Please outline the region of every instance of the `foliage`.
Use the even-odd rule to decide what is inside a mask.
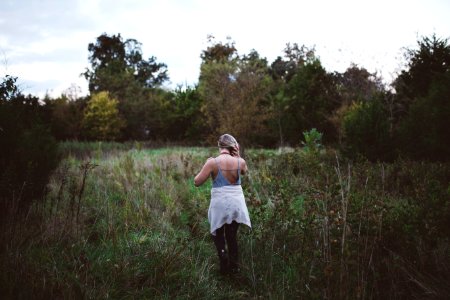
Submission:
[[[282,98],[284,109],[281,120],[281,127],[287,140],[294,144],[298,139],[298,132],[302,132],[314,127],[325,134],[328,142],[333,141],[336,136],[336,131],[329,119],[330,114],[340,105],[340,98],[337,92],[333,76],[325,71],[318,59],[314,59],[298,69],[295,75],[286,85],[283,90],[283,98]]]
[[[423,37],[417,41],[418,49],[405,49],[405,57],[407,61],[407,68],[401,72],[394,82],[394,86],[400,98],[408,98],[403,101],[410,101],[417,97],[421,97],[427,95],[431,86],[436,79],[448,72],[450,65],[450,47],[447,39],[440,39],[435,34],[430,37]]]
[[[84,115],[84,111],[87,103],[87,98],[75,98],[71,100],[63,94],[60,98],[52,99],[48,98],[44,99],[45,108],[49,116],[52,135],[58,140],[67,140],[78,139],[82,137],[82,123]]]
[[[33,200],[40,199],[45,195],[47,181],[53,169],[57,166],[59,159],[57,151],[57,145],[50,133],[48,127],[44,120],[46,113],[36,97],[22,95],[16,85],[16,77],[6,76],[0,86],[2,89],[0,97],[0,198],[1,215],[11,211],[18,213],[24,212]]]
[[[119,106],[120,111],[126,120],[127,125],[124,129],[124,134],[127,139],[147,140],[151,138],[154,139],[164,136],[166,127],[164,123],[168,120],[170,113],[170,108],[168,104],[173,94],[160,89],[152,89],[150,90],[143,90],[129,91],[128,95],[120,101]]]
[[[0,101],[4,102],[10,100],[19,94],[19,90],[17,84],[16,85],[17,79],[18,78],[10,75],[6,75],[3,79],[1,84],[0,85]]]
[[[395,150],[391,139],[389,130],[390,128],[387,114],[383,107],[380,98],[383,96],[381,95],[369,102],[355,103],[351,106],[344,118],[343,122],[344,134],[344,143],[347,152],[350,157],[354,157],[358,154],[362,155],[372,161],[380,160],[387,160],[392,159]]]
[[[450,182],[449,150],[450,88],[448,41],[433,37],[418,41],[419,48],[407,50],[407,67],[394,82],[395,93],[386,91],[381,79],[354,64],[342,74],[326,72],[312,49],[288,44],[283,55],[270,64],[254,50],[246,55],[239,55],[233,43],[213,43],[203,51],[199,85],[170,91],[157,87],[166,79],[165,66],[151,59],[143,61],[139,42],[105,34],[89,45],[91,68],[83,74],[90,80],[91,100],[63,96],[53,100],[21,95],[15,77],[7,76],[0,85],[0,199],[2,216],[0,224],[0,294],[7,298],[139,298],[215,299],[232,298],[303,299],[445,299],[449,296]],[[240,140],[253,145],[283,143],[298,144],[300,131],[305,136],[304,147],[245,151],[250,170],[243,179],[243,187],[253,226],[252,230],[240,229],[241,273],[233,277],[219,277],[216,271],[216,259],[205,218],[208,209],[210,182],[200,188],[194,188],[192,177],[217,150],[208,148],[154,148],[162,143],[198,142],[224,132],[230,132]],[[120,143],[66,141],[59,146],[65,158],[52,174],[59,158],[50,130],[59,139],[83,137],[81,123],[91,139],[136,139],[149,141]],[[325,146],[340,140],[344,156],[322,145],[322,132]]]
[[[60,152],[63,157],[71,157],[76,158],[82,160],[92,156],[97,157],[101,157],[105,155],[111,155],[116,154],[120,152],[127,151],[133,149],[143,149],[142,144],[138,142],[115,142],[107,141],[109,142],[99,141],[94,142],[90,141],[64,141],[59,143],[59,148]]]
[[[201,67],[201,72],[199,86],[199,92],[203,100],[202,111],[207,118],[210,133],[212,134],[212,139],[216,139],[221,134],[228,132],[239,137],[239,140],[244,143],[252,141],[256,138],[256,133],[263,131],[269,116],[267,96],[271,88],[271,80],[268,75],[267,64],[264,59],[260,58],[258,53],[252,52],[247,56],[242,57],[237,56],[232,60],[209,60],[204,62]]]
[[[418,41],[418,49],[407,49],[405,55],[408,60],[407,67],[397,78],[394,83],[397,94],[395,98],[396,108],[395,113],[396,131],[399,143],[398,147],[403,155],[416,159],[439,160],[448,160],[450,156],[449,148],[444,141],[448,140],[450,93],[449,85],[450,59],[450,46],[447,39],[439,39],[434,34],[431,38],[425,37]]]
[[[155,57],[151,57],[147,60],[143,59],[141,45],[137,40],[131,39],[123,40],[120,34],[110,36],[105,33],[98,37],[96,43],[90,43],[88,47],[90,54],[89,59],[92,69],[87,69],[83,74],[89,82],[89,88],[91,92],[107,91],[114,92],[127,86],[123,83],[131,82],[136,83],[143,87],[153,87],[159,85],[168,79],[166,65],[162,63],[157,63]],[[124,78],[126,82],[121,82]]]
[[[384,91],[384,87],[380,77],[378,77],[376,73],[371,73],[367,70],[354,64],[347,68],[343,74],[336,73],[339,93],[344,103],[363,102],[368,102],[380,93]]]
[[[198,86],[191,87],[187,85],[185,88],[179,87],[175,90],[174,103],[173,105],[174,111],[171,122],[171,131],[168,135],[178,140],[186,140],[192,143],[193,142],[197,144],[202,143],[205,139],[207,135],[207,126],[205,121],[206,117],[201,110],[204,104],[203,99],[200,95]]]
[[[444,141],[450,141],[450,133],[449,129],[450,123],[450,72],[447,72],[444,76],[434,81],[431,86],[428,94],[422,97],[417,97],[410,107],[408,115],[401,120],[398,129],[401,148],[401,152],[415,159],[422,160],[444,161],[450,159],[450,143]]]
[[[300,46],[296,43],[293,44],[287,43],[284,52],[284,59],[280,56],[277,57],[270,67],[270,73],[272,77],[275,81],[281,81],[285,83],[289,82],[299,69],[306,64],[312,62],[315,58],[316,60],[314,48],[309,48],[304,45]]]
[[[159,115],[161,97],[164,93],[158,89],[162,83],[168,80],[167,67],[164,63],[158,63],[155,57],[151,57],[147,60],[144,59],[140,43],[134,39],[123,40],[120,34],[110,36],[105,33],[99,36],[95,43],[90,43],[88,47],[90,53],[89,60],[91,68],[82,73],[89,82],[89,89],[91,93],[97,93],[103,91],[109,92],[111,96],[119,101],[118,108],[126,124],[121,133],[125,139],[148,139],[161,129],[155,127],[151,119],[159,117],[165,119],[167,115]]]
[[[208,39],[209,45],[206,50],[203,50],[201,56],[202,62],[203,64],[212,63],[221,63],[233,61],[237,55],[237,50],[233,42],[228,39],[227,43],[217,42],[215,41],[215,37],[209,34]]]
[[[274,81],[274,87],[269,95],[272,117],[268,122],[269,128],[268,133],[265,138],[274,143],[277,137],[278,141],[278,145],[282,147],[286,144],[295,144],[294,135],[289,128],[294,121],[288,112],[292,112],[292,108],[290,105],[290,98],[286,90],[287,85],[297,73],[302,68],[307,64],[312,63],[316,58],[314,48],[309,48],[303,45],[299,47],[296,43],[293,44],[287,43],[285,48],[283,57],[279,56],[270,64],[269,73]]]
[[[353,63],[344,73],[329,73],[322,65],[313,48],[288,43],[282,55],[270,63],[255,50],[243,55],[238,53],[234,42],[229,39],[225,42],[216,42],[213,36],[208,37],[209,44],[201,54],[202,61],[198,85],[170,90],[161,88],[161,84],[168,78],[165,64],[157,63],[155,58],[144,60],[140,43],[133,39],[123,40],[120,34],[110,36],[105,33],[99,36],[95,43],[89,44],[90,58],[90,67],[84,74],[91,86],[90,91],[108,91],[111,97],[118,101],[117,108],[125,123],[115,138],[126,140],[154,141],[184,144],[201,143],[213,139],[224,132],[230,132],[247,145],[268,147],[298,145],[298,133],[314,128],[323,133],[323,144],[340,148],[350,155],[355,154],[369,155],[371,160],[388,160],[396,156],[432,160],[447,160],[449,155],[445,145],[448,114],[448,69],[450,53],[447,40],[433,36],[418,41],[418,49],[406,49],[407,66],[392,84],[393,90],[387,90],[382,78]],[[82,131],[83,112],[89,98],[77,98],[76,86],[57,99],[45,98],[45,122],[50,123],[52,133],[58,140],[75,139],[105,139],[90,133],[85,136]],[[3,94],[8,87],[14,86],[15,78],[9,77],[0,88]],[[344,123],[366,123],[367,135],[353,125]],[[429,125],[431,134],[416,124],[423,124],[424,119]],[[363,103],[357,115],[353,103]],[[18,92],[10,89],[11,94],[3,97],[9,97]],[[378,128],[383,131],[376,134],[374,128]],[[374,127],[369,123],[381,121]],[[372,143],[378,145],[371,150]]]
[[[117,107],[118,101],[113,98],[111,98],[108,92],[100,92],[91,96],[91,98],[88,102],[84,114],[82,125],[85,131],[86,136],[93,139],[106,140],[114,140],[120,138],[120,130],[125,125],[124,122],[120,116]]]
[[[304,151],[312,153],[318,153],[318,152],[322,147],[322,138],[323,134],[319,132],[316,128],[313,128],[309,131],[307,131],[303,132],[304,140],[306,141],[302,142]]]
[[[97,144],[92,144],[92,154],[81,159],[67,157],[54,174],[49,184],[50,192],[44,206],[34,207],[21,226],[2,227],[0,262],[4,268],[0,280],[0,292],[7,297],[64,298],[206,298],[211,299],[236,298],[280,298],[319,299],[444,298],[448,293],[449,266],[450,260],[448,249],[450,204],[448,200],[450,167],[446,164],[399,161],[387,164],[362,161],[353,164],[325,150],[313,157],[300,150],[280,154],[272,150],[247,150],[250,171],[242,181],[253,226],[252,230],[241,227],[238,234],[241,257],[241,273],[232,278],[219,276],[213,243],[210,239],[206,214],[208,208],[210,183],[199,188],[194,187],[192,177],[215,150],[204,148],[171,148],[147,150],[96,151]],[[88,163],[98,165],[84,176],[84,168]]]

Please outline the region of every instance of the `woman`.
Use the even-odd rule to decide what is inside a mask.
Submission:
[[[211,200],[208,212],[208,217],[210,225],[210,231],[219,256],[220,266],[220,272],[224,274],[238,271],[238,248],[236,236],[239,224],[244,224],[251,227],[251,224],[242,188],[240,175],[247,173],[247,166],[245,160],[240,157],[239,150],[239,146],[235,138],[227,133],[219,137],[218,145],[220,154],[214,158],[208,158],[201,170],[195,177],[194,182],[197,187],[201,185],[211,176],[213,180],[211,192]]]

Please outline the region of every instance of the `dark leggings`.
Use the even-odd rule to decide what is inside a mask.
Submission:
[[[230,267],[237,267],[238,256],[237,232],[239,224],[235,220],[230,224],[224,224],[223,226],[216,230],[216,235],[212,237],[218,253],[220,259],[225,251],[226,254],[225,245],[225,239],[227,244],[229,260]]]

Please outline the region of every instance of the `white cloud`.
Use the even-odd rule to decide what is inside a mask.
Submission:
[[[52,96],[57,97],[73,83],[81,87],[83,93],[87,93],[87,83],[85,79],[79,76],[80,72],[78,62],[68,63],[64,63],[44,61],[39,62],[27,63],[25,64],[21,63],[12,65],[7,69],[12,75],[20,74],[19,81],[21,83],[22,92],[35,94],[41,97],[48,92]],[[43,87],[42,83],[52,82],[53,86]],[[41,90],[36,90],[38,88]]]

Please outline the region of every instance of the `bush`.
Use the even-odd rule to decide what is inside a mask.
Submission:
[[[450,157],[450,132],[449,128],[450,122],[450,74],[448,71],[447,74],[433,83],[429,91],[428,95],[418,98],[411,105],[409,109],[409,113],[401,122],[398,130],[400,141],[400,147],[403,153],[414,159],[437,161],[448,161]]]
[[[390,126],[388,116],[382,105],[381,100],[376,98],[371,101],[362,103],[354,103],[345,116],[343,124],[344,130],[344,145],[345,151],[349,156],[353,157],[358,154],[363,156],[372,161],[380,160],[384,161],[392,159],[395,150],[393,146],[389,131]]]
[[[119,138],[121,130],[125,125],[125,121],[120,117],[118,107],[118,100],[111,97],[108,92],[100,92],[96,94],[93,94],[91,98],[88,102],[84,113],[84,117],[82,123],[82,127],[86,130],[86,134],[88,138],[100,140],[115,140]]]
[[[69,156],[54,174],[49,185],[50,190],[43,210],[32,210],[16,230],[6,230],[10,235],[0,242],[9,249],[0,256],[0,264],[6,270],[0,274],[0,293],[8,298],[89,298],[177,298],[221,299],[225,298],[322,299],[444,299],[448,293],[450,253],[448,249],[450,204],[449,199],[450,168],[448,164],[398,160],[392,163],[373,163],[364,159],[353,163],[325,150],[312,155],[304,151],[279,152],[268,150],[248,150],[246,159],[250,169],[243,180],[243,187],[253,226],[251,231],[244,226],[239,229],[241,274],[223,278],[216,273],[217,260],[206,217],[209,203],[210,182],[197,189],[193,184],[192,177],[202,166],[206,157],[213,155],[214,149],[188,148],[155,149],[114,151],[104,155],[97,155],[97,149],[90,158],[77,159]],[[91,165],[89,159],[97,165],[87,176],[81,167]]]
[[[14,86],[1,84],[9,90],[1,93],[0,105],[0,201],[1,213],[7,213],[6,207],[17,209],[26,209],[33,200],[42,198],[46,191],[46,184],[53,169],[57,166],[59,159],[56,142],[51,135],[47,124],[43,123],[44,112],[37,98],[29,96],[25,97],[15,91]]]
[[[323,134],[319,132],[316,128],[314,128],[309,131],[302,132],[305,140],[306,141],[302,143],[304,147],[302,148],[307,152],[313,153],[317,153],[322,147],[322,138]]]

